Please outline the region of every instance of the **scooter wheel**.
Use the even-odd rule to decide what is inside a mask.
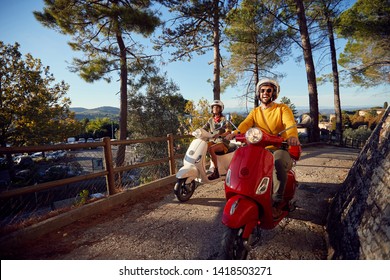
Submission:
[[[186,179],[179,179],[176,183],[174,187],[174,192],[178,200],[182,202],[185,202],[189,200],[193,194],[195,190],[195,182],[194,180],[192,181],[188,184],[186,184]]]
[[[248,250],[246,246],[245,245],[246,240],[243,239],[242,236],[244,229],[245,228],[234,229],[226,227],[223,235],[222,242],[222,259],[229,260],[244,260],[246,259],[248,254]]]

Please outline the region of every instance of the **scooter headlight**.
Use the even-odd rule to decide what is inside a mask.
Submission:
[[[246,133],[245,135],[247,142],[252,143],[250,144],[255,144],[261,141],[262,139],[263,134],[261,130],[259,128],[255,127],[254,128],[250,128]]]

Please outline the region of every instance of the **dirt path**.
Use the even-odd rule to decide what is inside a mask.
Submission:
[[[173,194],[173,185],[152,194],[140,203],[124,206],[108,213],[75,223],[60,230],[44,236],[23,250],[6,253],[2,258],[31,259],[107,259],[113,260],[147,259],[218,259],[221,238],[224,227],[221,223],[221,216],[225,201],[222,181],[212,185],[199,186],[191,200],[186,203],[179,203]],[[282,221],[280,225],[273,230],[263,231],[261,245],[250,253],[249,259],[327,259],[326,233],[324,228],[329,202],[345,178],[358,154],[356,150],[322,146],[305,148],[301,159],[295,168],[299,183],[296,196],[299,208]]]

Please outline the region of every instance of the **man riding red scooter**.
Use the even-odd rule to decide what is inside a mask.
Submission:
[[[261,79],[257,85],[257,95],[262,104],[250,112],[246,119],[240,124],[236,130],[226,137],[229,141],[235,136],[237,141],[242,141],[248,144],[237,150],[229,168],[225,182],[225,188],[227,201],[223,216],[223,222],[228,228],[224,238],[224,249],[226,258],[246,258],[247,253],[250,249],[250,243],[249,238],[256,226],[268,229],[275,227],[282,218],[287,215],[289,203],[293,197],[297,184],[294,173],[291,169],[294,161],[300,157],[300,144],[295,120],[292,111],[287,105],[275,103],[280,91],[280,86],[276,81],[269,79]],[[243,246],[232,246],[229,242],[237,244],[241,241]],[[292,149],[294,151],[293,160],[291,157]],[[244,137],[242,133],[246,133],[246,140]]]

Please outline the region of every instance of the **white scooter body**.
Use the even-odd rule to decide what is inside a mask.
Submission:
[[[206,171],[206,158],[208,147],[208,142],[213,136],[212,134],[201,128],[196,130],[192,133],[196,138],[191,143],[189,147],[186,152],[185,156],[183,160],[183,166],[179,170],[176,175],[177,179],[182,179],[186,178],[186,184],[188,184],[194,180],[200,183],[211,183],[218,182],[224,179],[228,169],[230,163],[233,156],[235,152],[231,152],[221,155],[217,155],[218,165],[218,169],[220,176],[218,179],[213,180],[209,180],[208,177],[211,174]]]

